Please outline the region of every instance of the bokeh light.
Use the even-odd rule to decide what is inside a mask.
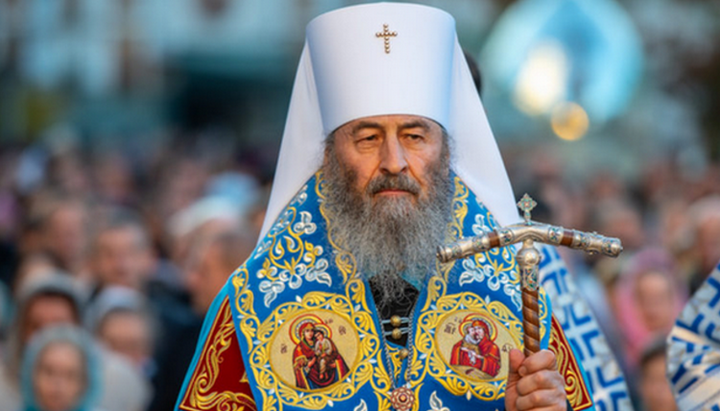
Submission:
[[[556,105],[552,111],[551,120],[551,125],[552,129],[557,136],[563,140],[572,141],[581,139],[587,132],[590,124],[588,116],[586,112],[579,104],[571,102],[566,102]]]

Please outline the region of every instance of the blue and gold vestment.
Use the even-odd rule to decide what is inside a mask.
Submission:
[[[317,173],[297,194],[246,262],[234,272],[208,313],[197,351],[178,401],[178,408],[188,410],[220,409],[313,410],[330,408],[346,410],[391,410],[391,395],[395,388],[404,387],[414,396],[413,410],[450,411],[464,409],[503,409],[509,349],[522,347],[521,297],[513,248],[497,249],[466,259],[431,268],[414,310],[408,342],[409,355],[404,358],[399,347],[385,341],[368,283],[357,275],[354,256],[333,241],[333,223],[324,211],[322,173]],[[585,377],[558,323],[553,319],[546,294],[540,294],[541,345],[555,350],[568,388],[568,397],[575,410],[594,408]],[[448,232],[450,238],[476,235],[497,226],[491,214],[458,177],[454,177],[455,192]],[[484,345],[499,353],[499,366],[481,367],[487,360],[468,337],[470,327],[481,323],[485,333]],[[463,361],[454,360],[453,349],[468,352]]]

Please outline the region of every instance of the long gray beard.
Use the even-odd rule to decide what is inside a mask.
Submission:
[[[412,284],[422,284],[429,272],[434,272],[436,264],[436,247],[444,242],[448,223],[450,219],[453,188],[448,172],[449,156],[445,152],[442,160],[432,166],[430,170],[430,186],[427,198],[418,197],[416,206],[408,196],[397,197],[379,197],[373,203],[373,194],[383,189],[392,188],[404,189],[416,194],[420,193],[420,186],[405,174],[380,176],[370,182],[365,192],[360,193],[355,188],[356,174],[339,163],[333,149],[329,146],[327,154],[328,161],[324,167],[326,183],[326,194],[325,207],[331,219],[331,234],[336,244],[354,254],[359,274],[366,279],[372,278],[381,295],[376,297],[375,303],[381,310],[392,301],[403,302],[405,283],[400,273]]]

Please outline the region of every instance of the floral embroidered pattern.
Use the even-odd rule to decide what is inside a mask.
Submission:
[[[518,276],[515,269],[509,270],[496,270],[492,264],[485,263],[487,259],[482,253],[476,259],[472,258],[467,258],[462,261],[463,271],[460,275],[459,280],[459,285],[464,285],[476,282],[487,282],[488,288],[493,291],[497,291],[502,287],[504,293],[509,296],[518,309],[522,309],[522,303],[520,286],[517,281],[511,281]]]
[[[299,234],[309,235],[314,233],[316,231],[317,225],[312,222],[312,214],[307,211],[303,211],[300,213],[301,221],[297,223],[293,226],[293,231]]]
[[[329,262],[327,258],[322,258],[324,251],[323,246],[310,243],[311,237],[317,230],[317,225],[313,220],[313,214],[307,211],[298,211],[308,198],[308,185],[305,185],[293,199],[290,205],[280,216],[252,257],[254,259],[265,258],[260,269],[255,274],[260,281],[257,288],[263,295],[263,304],[268,307],[287,289],[297,290],[306,282],[317,282],[332,287],[332,278],[328,272]]]
[[[433,391],[429,399],[430,409],[429,411],[450,411],[449,408],[443,406],[443,402],[439,399],[437,395],[437,391]]]
[[[257,278],[264,278],[259,285],[259,289],[264,295],[264,303],[267,308],[276,298],[281,293],[288,287],[295,290],[301,287],[303,283],[303,279],[309,282],[318,282],[332,287],[332,279],[327,270],[329,266],[328,260],[324,258],[317,258],[323,254],[323,247],[309,245],[309,250],[303,254],[302,262],[295,265],[289,269],[278,270],[277,266],[271,266],[267,260],[262,269],[257,272]]]
[[[474,235],[478,236],[486,233],[492,231],[492,229],[486,222],[485,215],[481,214],[477,214],[474,219],[475,221],[472,226],[472,230]]]

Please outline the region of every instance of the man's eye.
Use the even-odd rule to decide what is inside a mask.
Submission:
[[[424,138],[424,136],[417,134],[408,134],[407,137],[412,140],[420,140]]]
[[[374,141],[378,139],[378,136],[375,134],[372,135],[359,137],[358,142],[370,142]]]

